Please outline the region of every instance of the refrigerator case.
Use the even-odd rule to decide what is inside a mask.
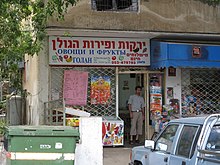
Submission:
[[[103,117],[102,128],[102,136],[103,146],[119,146],[124,145],[124,121],[119,117]]]

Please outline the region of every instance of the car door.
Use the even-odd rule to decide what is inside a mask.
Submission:
[[[198,125],[183,125],[180,135],[177,141],[177,146],[176,146],[174,154],[170,155],[169,165],[189,165],[194,164],[196,158],[196,154],[194,154],[196,145],[197,143],[200,130],[200,126]]]
[[[155,149],[150,153],[149,158],[149,164],[152,165],[167,165],[169,160],[170,153],[173,151],[174,147],[174,142],[178,131],[179,125],[180,124],[171,124],[167,126],[161,134],[160,134],[155,143]]]

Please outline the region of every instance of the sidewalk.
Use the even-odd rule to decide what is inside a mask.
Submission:
[[[130,161],[130,153],[133,147],[143,145],[143,141],[142,144],[135,144],[131,145],[126,141],[125,140],[125,145],[120,147],[104,147],[103,150],[103,160],[104,158],[103,163],[104,161],[103,165],[128,165],[128,164]]]
[[[123,147],[111,147],[113,148],[108,147],[103,149],[104,155],[103,153],[104,161],[104,165],[128,165],[129,161],[130,163],[130,157],[129,159],[131,148]]]

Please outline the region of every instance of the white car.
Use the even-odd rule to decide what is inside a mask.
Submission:
[[[129,165],[220,165],[220,114],[214,114],[204,117],[197,117],[183,118],[175,120],[170,121],[167,126],[163,129],[155,140],[145,140],[145,146],[133,147],[131,154],[131,161]]]

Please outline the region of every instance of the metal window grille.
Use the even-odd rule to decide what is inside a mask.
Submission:
[[[181,77],[182,83],[182,115],[185,116],[204,114],[208,114],[219,113],[220,111],[220,70],[218,69],[182,69],[182,79]]]
[[[137,12],[138,10],[138,0],[92,0],[91,5],[92,3],[92,8],[93,10],[102,11],[132,11]]]
[[[51,85],[49,93],[50,93],[50,100],[54,100],[61,99],[62,101],[63,95],[63,86],[64,70],[71,70],[86,71],[89,73],[88,86],[87,101],[87,105],[83,107],[84,110],[88,112],[93,116],[116,116],[116,77],[115,75],[116,69],[112,67],[107,68],[101,67],[84,67],[64,68],[58,68],[52,67],[51,70],[51,81],[50,83]],[[91,104],[90,96],[91,92],[91,76],[94,76],[109,76],[110,78],[111,88],[111,100],[109,104]],[[54,93],[59,94],[59,98],[54,98]]]

